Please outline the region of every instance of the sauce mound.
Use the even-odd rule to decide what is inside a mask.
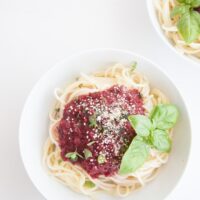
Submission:
[[[117,173],[119,169],[122,157],[135,135],[136,135],[127,118],[130,114],[144,114],[145,110],[143,106],[143,101],[138,90],[134,89],[129,89],[124,86],[118,86],[116,85],[103,91],[82,95],[68,103],[65,107],[63,114],[63,117],[59,123],[58,127],[59,143],[61,150],[61,156],[63,160],[69,161],[82,167],[91,177],[96,178],[102,175],[107,176],[111,176]],[[65,155],[71,152],[78,152],[77,160],[72,160]]]

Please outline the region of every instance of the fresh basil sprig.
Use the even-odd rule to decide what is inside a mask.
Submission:
[[[195,10],[196,8],[200,7],[200,0],[177,0],[179,2],[179,6],[178,4],[172,11],[171,14],[172,19],[174,17],[179,16],[179,19],[177,25],[178,30],[180,34],[186,43],[191,43],[198,39],[200,36],[200,13]]]
[[[123,156],[120,167],[119,173],[123,175],[124,174],[132,173],[142,166],[149,156],[149,152],[150,148],[154,148],[162,152],[169,152],[171,149],[171,141],[169,137],[169,129],[173,128],[177,121],[178,117],[178,112],[177,108],[173,105],[169,104],[165,105],[160,103],[159,105],[155,106],[152,111],[149,117],[142,115],[132,115],[128,117],[129,120],[137,135],[132,141],[130,145],[127,150]]]

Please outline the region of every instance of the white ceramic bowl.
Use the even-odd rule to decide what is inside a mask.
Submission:
[[[71,57],[64,60],[51,69],[40,79],[31,92],[26,102],[21,118],[19,140],[22,159],[25,167],[30,178],[39,191],[49,200],[64,200],[68,199],[79,200],[88,199],[87,197],[73,192],[47,175],[41,163],[43,146],[45,141],[48,136],[48,114],[50,106],[54,98],[53,92],[55,88],[72,81],[82,72],[88,73],[93,72],[101,68],[105,68],[115,63],[121,63],[127,65],[134,61],[138,61],[138,70],[142,72],[148,77],[152,87],[160,88],[171,100],[175,104],[177,105],[180,111],[180,117],[174,131],[173,148],[169,161],[162,169],[157,179],[153,181],[140,190],[130,195],[126,200],[142,200],[146,199],[151,200],[160,200],[165,198],[176,186],[183,174],[188,160],[191,142],[191,131],[188,113],[183,99],[176,87],[164,72],[154,64],[148,60],[131,52],[119,50],[107,49],[101,49],[97,50],[91,50]],[[103,195],[102,199],[113,200],[118,198]]]
[[[165,44],[177,54],[188,61],[192,61],[195,64],[199,65],[200,63],[200,59],[199,59],[195,57],[189,56],[183,53],[176,49],[170,40],[166,36],[160,25],[156,12],[156,9],[153,2],[156,0],[146,0],[148,13],[150,18],[151,23],[152,21],[153,26],[157,33]]]

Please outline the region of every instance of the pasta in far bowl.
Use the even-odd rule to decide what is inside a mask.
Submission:
[[[149,15],[154,27],[164,41],[177,52],[187,58],[199,64],[200,62],[200,1],[196,0],[148,0],[147,3]]]

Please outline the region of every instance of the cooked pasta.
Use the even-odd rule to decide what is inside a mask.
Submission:
[[[176,49],[182,53],[194,58],[200,58],[200,37],[194,42],[190,43],[186,43],[181,36],[178,31],[177,26],[176,27],[179,17],[175,17],[171,18],[170,15],[171,11],[174,9],[177,4],[177,1],[175,0],[153,0],[157,13],[158,19],[162,29],[167,37],[175,47]]]
[[[79,96],[106,90],[114,85],[121,85],[131,88],[137,89],[141,94],[144,105],[145,115],[148,115],[154,106],[161,103],[168,103],[168,100],[164,94],[159,90],[155,88],[151,89],[147,78],[136,70],[133,70],[120,64],[116,64],[105,71],[95,73],[88,75],[82,73],[78,80],[62,89],[56,88],[54,93],[55,95],[56,101],[50,113],[50,120],[49,137],[46,142],[44,149],[43,162],[49,174],[68,187],[77,192],[94,197],[99,192],[104,191],[114,195],[123,197],[140,188],[155,178],[161,166],[168,161],[168,153],[164,153],[154,149],[150,149],[150,155],[144,165],[134,172],[126,175],[115,174],[112,176],[104,176],[102,175],[97,178],[93,178],[80,166],[68,161],[62,159],[61,154],[61,150],[59,144],[58,125],[63,116],[63,112],[66,104]],[[170,131],[170,138],[172,135]],[[170,4],[173,4],[172,0]]]

